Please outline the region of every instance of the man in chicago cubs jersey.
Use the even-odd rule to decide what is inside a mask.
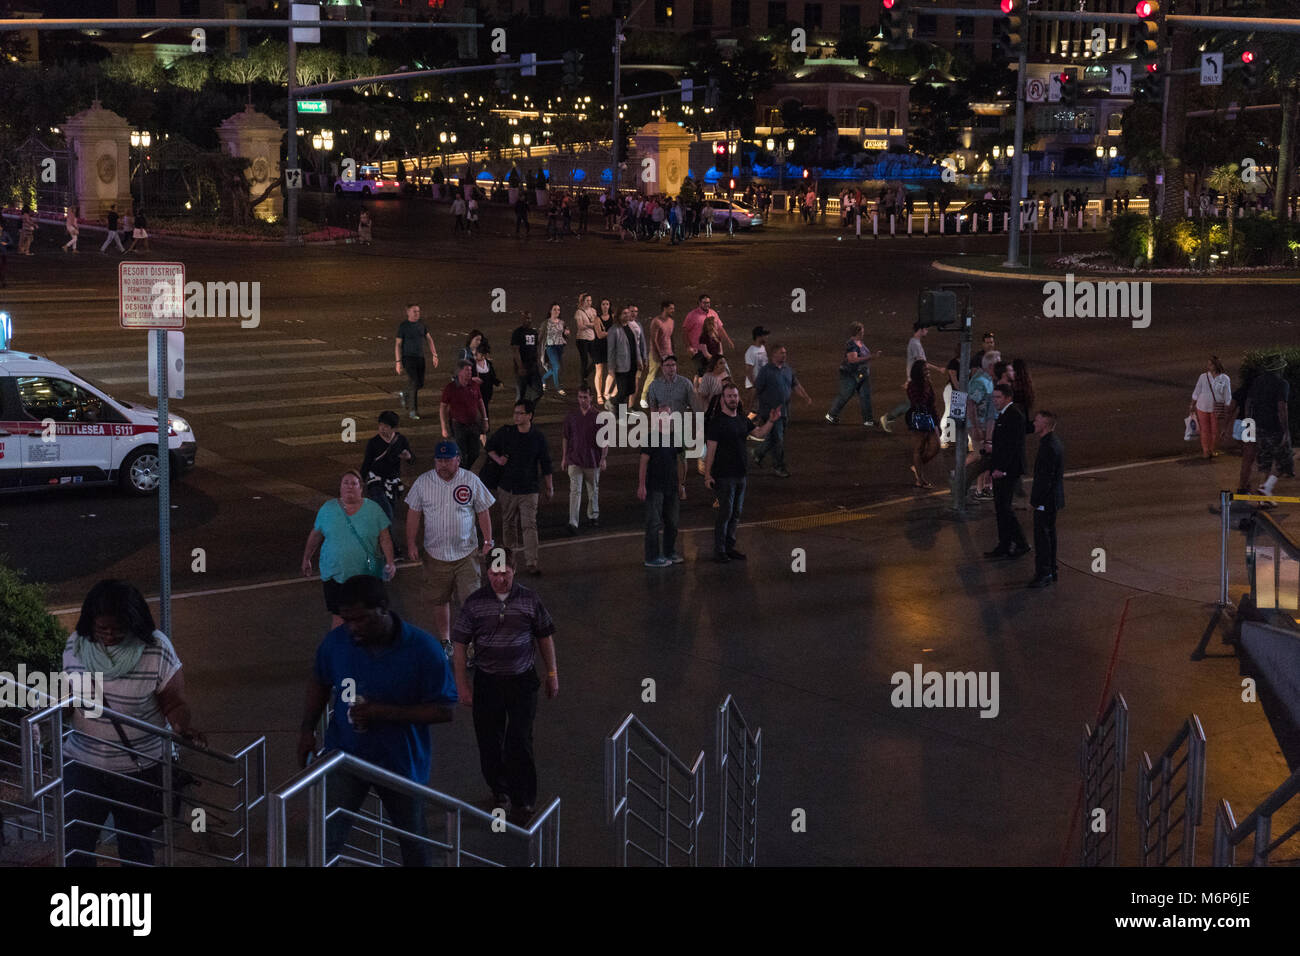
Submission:
[[[411,510],[407,522],[407,552],[413,559],[420,555],[417,545],[421,521],[424,527],[422,563],[435,605],[434,628],[450,658],[450,602],[454,592],[462,604],[481,584],[476,551],[478,544],[475,522],[482,533],[482,554],[486,555],[494,545],[489,510],[496,500],[475,474],[461,467],[459,447],[452,441],[441,441],[435,449],[435,468],[416,479],[405,500]]]

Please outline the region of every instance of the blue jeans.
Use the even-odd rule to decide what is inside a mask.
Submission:
[[[327,785],[330,812],[339,811],[328,820],[326,830],[327,861],[341,851],[355,821],[342,810],[357,811],[362,805],[371,788],[370,784],[345,772],[337,772],[329,775]],[[382,787],[374,787],[390,824],[419,836],[427,836],[423,806],[418,800]],[[404,837],[399,839],[404,867],[428,867],[431,863],[430,847],[420,841]]]
[[[787,421],[783,408],[783,416],[776,421],[768,435],[759,445],[756,451],[756,458],[760,462],[770,453],[777,468],[785,469],[784,446],[784,437]],[[764,412],[760,412],[760,420],[765,420]]]
[[[366,497],[375,502],[383,511],[391,523],[393,516],[393,504],[385,490],[385,483],[381,480],[366,484]]]
[[[741,518],[746,488],[746,477],[715,479],[715,493],[719,504],[714,530],[714,550],[717,555],[735,549],[738,525]]]
[[[546,350],[548,369],[542,377],[542,382],[545,383],[548,379],[552,379],[557,389],[561,387],[560,377],[561,373],[563,352],[565,347],[561,345],[547,345]]]
[[[651,561],[674,553],[679,520],[680,504],[678,494],[674,492],[648,491],[646,501],[645,561]],[[662,529],[662,551],[660,547],[660,533]]]
[[[864,422],[874,419],[872,409],[870,379],[869,374],[863,375],[859,378],[855,372],[847,373],[840,371],[840,391],[829,411],[830,417],[837,418],[842,410],[856,391],[859,400],[862,417]]]

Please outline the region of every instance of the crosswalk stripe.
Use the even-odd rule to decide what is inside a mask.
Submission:
[[[245,337],[224,342],[192,341],[187,339],[185,346],[186,355],[198,351],[212,352],[237,349],[264,349],[269,345],[279,348],[291,346],[314,345],[323,345],[328,344],[323,340],[309,338],[287,339],[276,339],[273,343],[259,342]],[[47,355],[66,365],[99,356],[122,356],[124,346],[119,346],[114,348],[90,349],[72,349],[56,348],[48,351]]]
[[[361,372],[373,375],[380,374],[376,370],[376,363],[362,364],[357,363],[337,364],[324,364],[291,369],[233,370],[218,372],[192,372],[187,369],[186,377],[188,382],[195,380],[229,379],[243,377],[256,377],[302,375],[318,375],[322,372]],[[139,373],[133,376],[102,378],[97,377],[97,381],[105,385],[128,385],[137,384],[142,380]]]
[[[206,358],[198,362],[187,361],[185,373],[187,381],[217,374],[216,370],[227,365],[296,359],[309,359],[317,357],[327,357],[331,358],[353,355],[364,355],[358,350],[308,350],[281,352],[277,351],[272,358],[264,353],[260,354],[213,358]],[[89,371],[117,369],[124,370],[146,368],[146,362],[137,361],[127,361],[78,363],[78,369]],[[233,374],[253,374],[234,370]],[[266,370],[277,374],[282,370]],[[369,367],[373,369],[375,364],[371,363]],[[211,367],[214,371],[207,371]]]
[[[228,427],[238,430],[250,430],[269,429],[298,426],[311,423],[321,424],[330,420],[328,415],[316,414],[304,416],[290,416],[275,418],[222,422]],[[375,415],[383,409],[382,394],[376,395],[372,394],[364,397],[361,401],[369,402],[375,406]],[[301,406],[326,404],[326,401],[313,399],[308,401],[292,403]],[[268,407],[270,403],[260,403],[243,410],[254,410]],[[329,404],[345,404],[340,400],[331,400]],[[396,399],[390,399],[389,405],[397,405]],[[187,408],[187,412],[193,413],[193,409]]]

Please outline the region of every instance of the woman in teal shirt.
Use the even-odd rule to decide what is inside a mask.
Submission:
[[[318,510],[313,528],[307,540],[302,562],[302,573],[309,577],[313,574],[312,561],[318,549],[320,553],[319,572],[323,584],[326,606],[332,615],[333,627],[343,624],[338,614],[337,594],[339,586],[350,577],[361,575],[380,577],[382,551],[382,578],[388,581],[395,572],[394,552],[390,531],[390,520],[376,503],[364,497],[362,480],[359,472],[350,469],[341,476],[339,497],[326,503]]]

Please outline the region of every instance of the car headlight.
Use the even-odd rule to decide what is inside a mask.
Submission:
[[[185,432],[190,431],[190,426],[186,420],[178,416],[173,416],[169,415],[169,425],[172,430],[178,434]]]

